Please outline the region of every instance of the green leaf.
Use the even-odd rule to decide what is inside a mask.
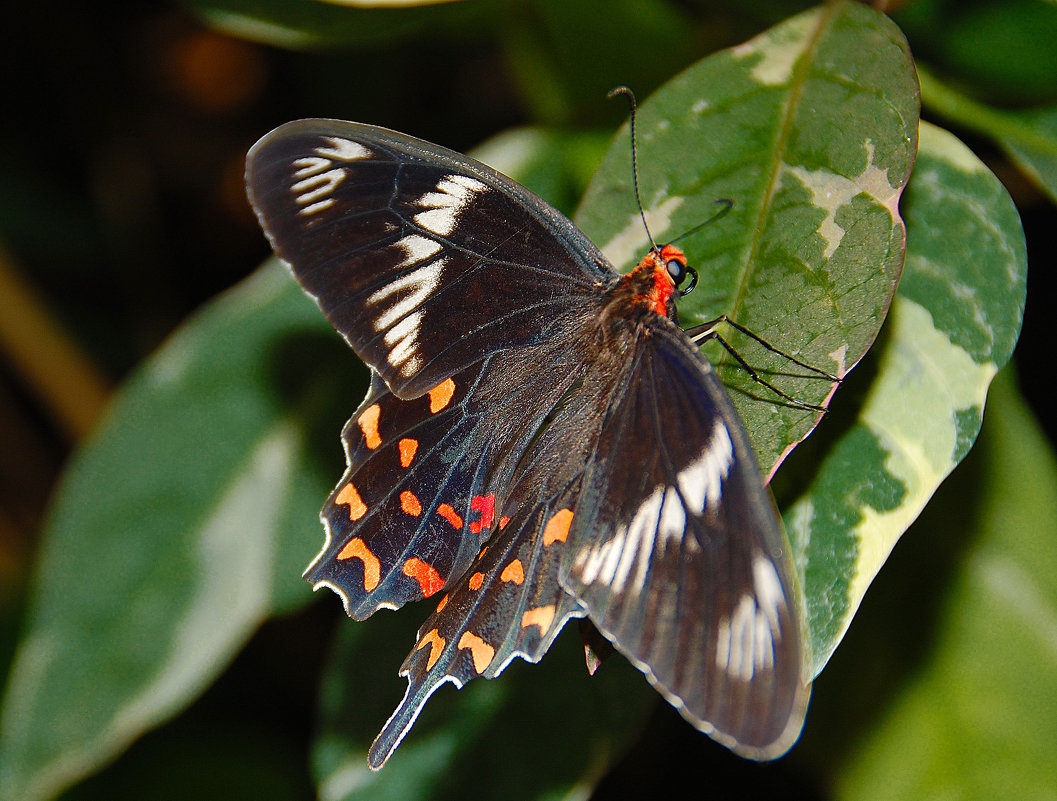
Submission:
[[[696,22],[685,7],[665,0],[607,0],[603,15],[596,4],[563,0],[526,0],[511,4],[506,14],[497,18],[496,28],[508,71],[522,106],[530,110],[533,118],[554,125],[601,116],[614,119],[623,110],[605,97],[616,81],[634,79],[639,90],[656,87],[705,51],[718,48],[719,44],[704,48],[706,38],[730,33],[721,26],[710,27]],[[662,47],[643,47],[644,42],[664,43]],[[584,32],[590,30],[590,38],[585,47]]]
[[[814,443],[826,451],[820,467],[804,468],[798,459],[787,468],[816,471],[808,486],[785,512],[785,522],[800,559],[814,645],[816,672],[821,670],[844,634],[866,590],[896,542],[948,474],[967,453],[978,433],[987,388],[997,369],[1008,361],[1020,329],[1026,289],[1026,256],[1022,229],[1012,201],[994,176],[953,135],[923,123],[916,171],[904,198],[909,240],[905,270],[884,337],[871,354],[869,384],[849,381],[822,433],[830,442]]]
[[[321,402],[318,381],[292,371],[298,347],[310,345],[316,336],[333,337],[317,309],[275,264],[199,313],[125,385],[96,434],[77,454],[55,496],[31,596],[31,609],[5,696],[0,741],[0,797],[28,800],[48,797],[110,760],[134,739],[184,706],[210,683],[268,615],[303,603],[308,597],[295,565],[306,563],[318,546],[317,510],[331,478],[305,455],[306,439]]]
[[[998,142],[1011,158],[1036,184],[1053,202],[1057,202],[1057,105],[1010,114],[1011,118],[1025,129],[1035,135],[1028,142],[1018,136],[998,135]]]
[[[977,101],[962,93],[927,70],[919,67],[923,100],[930,109],[968,129],[992,138],[1040,189],[1057,202],[1057,106],[1052,105],[1031,109],[1012,111],[996,108]]]
[[[799,15],[747,43],[701,61],[659,90],[641,109],[638,121],[638,161],[641,196],[654,239],[662,243],[698,226],[714,214],[718,198],[731,198],[734,209],[703,231],[679,242],[702,275],[697,290],[679,303],[683,326],[727,314],[778,348],[817,368],[843,375],[857,363],[876,336],[896,286],[903,259],[904,230],[895,208],[914,160],[917,125],[917,88],[905,40],[889,20],[860,4],[836,3]],[[622,133],[593,180],[576,220],[619,268],[630,269],[649,248],[633,195],[626,131]],[[730,391],[764,472],[769,473],[818,422],[819,414],[790,405],[757,384],[714,342],[708,353]],[[729,340],[750,364],[790,396],[809,403],[823,403],[833,389],[832,381],[811,375],[738,335]]]
[[[1057,465],[1051,448],[1006,374],[994,383],[982,433],[971,460],[978,473],[968,488],[948,505],[947,514],[930,517],[940,531],[916,531],[939,544],[967,544],[947,554],[958,558],[956,569],[943,594],[933,638],[924,661],[851,753],[837,776],[837,797],[851,801],[900,798],[931,799],[1053,799],[1057,784],[1057,578],[1057,554],[1053,534],[1057,529]]]

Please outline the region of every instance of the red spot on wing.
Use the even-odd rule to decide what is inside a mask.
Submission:
[[[413,516],[421,515],[422,509],[421,503],[413,493],[405,490],[400,495],[401,507],[404,512]]]
[[[362,561],[364,568],[364,589],[369,592],[375,589],[380,581],[380,561],[366,545],[364,541],[357,537],[349,541],[338,554],[336,558],[340,561],[356,558]]]
[[[485,496],[474,496],[470,505],[471,510],[479,512],[481,516],[478,521],[474,521],[469,524],[470,533],[479,534],[483,528],[490,528],[493,524],[495,513],[495,494],[490,494]]]
[[[522,628],[535,625],[539,628],[541,634],[546,632],[549,628],[554,617],[555,611],[555,605],[549,605],[528,610],[522,615]]]
[[[380,406],[376,403],[369,407],[361,414],[357,420],[359,426],[364,436],[367,448],[373,450],[379,447],[381,440],[378,427],[380,418]]]
[[[424,597],[430,597],[443,588],[444,582],[439,573],[434,567],[416,557],[410,557],[403,565],[404,574],[418,581]]]
[[[548,520],[543,533],[543,539],[545,547],[557,541],[564,542],[566,541],[573,517],[573,512],[568,509],[562,509],[557,512]]]
[[[458,649],[470,649],[475,670],[479,674],[485,670],[494,658],[495,650],[480,637],[466,630],[462,635],[458,643]]]
[[[430,412],[434,414],[444,409],[450,403],[455,391],[455,385],[453,379],[446,379],[428,392],[430,400]]]
[[[461,529],[463,525],[463,519],[457,514],[452,506],[448,504],[443,503],[438,506],[436,511],[456,529]]]
[[[335,498],[335,504],[347,504],[349,507],[349,512],[350,520],[354,521],[360,519],[367,511],[367,507],[353,484],[351,482],[345,485]]]
[[[505,567],[500,575],[500,579],[505,582],[512,582],[517,585],[521,585],[524,581],[525,577],[523,565],[520,559],[515,559]]]
[[[431,669],[436,662],[442,652],[446,642],[445,638],[440,637],[437,629],[433,629],[421,638],[415,648],[416,651],[428,645],[431,649],[427,662],[427,670]]]
[[[405,468],[409,467],[413,461],[415,455],[417,451],[419,443],[417,440],[409,438],[402,438],[398,444],[401,466]]]

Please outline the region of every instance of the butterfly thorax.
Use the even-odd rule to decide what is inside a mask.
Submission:
[[[686,257],[680,249],[670,244],[661,248],[650,250],[630,274],[625,275],[611,291],[607,303],[606,315],[625,319],[638,317],[644,314],[653,313],[677,322],[675,298],[678,294],[678,288],[673,273],[679,274],[686,269]]]

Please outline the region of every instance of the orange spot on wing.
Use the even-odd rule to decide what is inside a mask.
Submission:
[[[479,520],[469,523],[469,531],[474,534],[479,534],[482,529],[491,527],[494,521],[495,509],[495,494],[490,494],[485,496],[474,496],[470,505],[471,510],[479,512],[481,516]]]
[[[380,406],[376,403],[370,406],[361,414],[357,420],[359,426],[364,436],[367,448],[373,450],[379,447],[381,443],[381,439],[378,428],[380,416]]]
[[[436,511],[456,529],[461,529],[463,525],[463,520],[455,511],[453,507],[448,504],[440,504]]]
[[[404,512],[413,516],[417,516],[421,514],[422,510],[421,503],[413,493],[405,490],[400,494],[401,507]]]
[[[508,524],[510,520],[510,516],[501,516],[499,523],[499,528],[502,529]]]
[[[450,403],[455,391],[455,385],[452,379],[448,378],[429,391],[428,394],[430,398],[430,412],[434,414],[442,410]]]
[[[573,518],[573,512],[568,509],[561,509],[552,516],[546,525],[543,534],[543,540],[545,546],[549,545],[556,541],[565,542],[567,538],[569,529]]]
[[[476,572],[469,578],[469,589],[476,591],[481,587],[484,578],[484,574],[480,572]]]
[[[447,604],[449,598],[449,594],[445,594],[440,601],[435,609],[435,613],[440,613]]]
[[[349,541],[338,554],[336,558],[342,561],[354,558],[360,559],[364,567],[364,589],[369,592],[375,589],[380,581],[380,561],[370,550],[362,539],[357,537]]]
[[[437,660],[442,652],[446,642],[445,638],[440,637],[437,629],[433,629],[421,638],[415,648],[416,651],[428,645],[432,648],[427,661],[427,670],[432,669]]]
[[[520,559],[515,559],[505,567],[500,575],[501,580],[505,582],[512,582],[518,585],[522,584],[525,578],[523,566]]]
[[[418,448],[419,444],[417,440],[409,438],[402,438],[398,444],[401,466],[405,468],[410,467]]]
[[[443,588],[444,582],[439,573],[433,566],[416,557],[411,557],[403,565],[404,574],[419,581],[424,597],[430,597]]]
[[[541,635],[549,629],[554,617],[555,609],[554,605],[539,607],[526,611],[522,617],[522,629],[534,625],[539,627]]]
[[[475,670],[478,674],[482,673],[489,665],[494,657],[495,650],[482,639],[466,630],[462,635],[458,643],[458,649],[470,649]]]
[[[349,512],[350,520],[354,521],[360,519],[367,512],[367,508],[354,485],[350,482],[339,492],[335,499],[335,504],[347,504],[349,507]]]

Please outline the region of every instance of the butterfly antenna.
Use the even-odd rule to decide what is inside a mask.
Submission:
[[[734,204],[733,200],[724,198],[713,201],[713,207],[719,207],[717,211],[710,217],[703,222],[683,233],[667,244],[673,244],[694,234],[723,217],[732,209]]]
[[[625,86],[618,86],[609,92],[607,97],[612,98],[618,95],[623,95],[627,98],[630,108],[630,122],[631,158],[634,190],[639,213],[653,251],[660,251],[648,227],[640,195],[637,168],[636,122],[637,106],[634,94],[631,89]]]

